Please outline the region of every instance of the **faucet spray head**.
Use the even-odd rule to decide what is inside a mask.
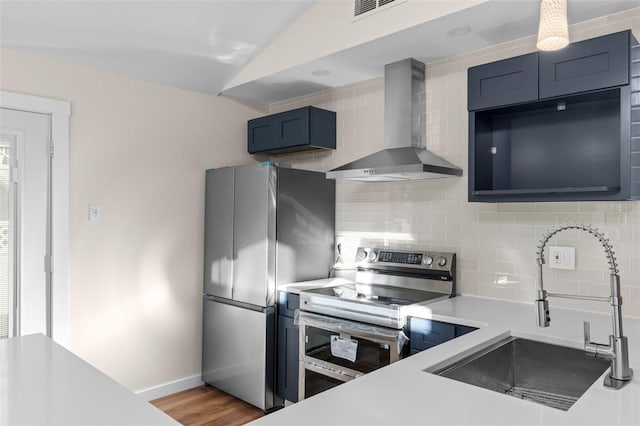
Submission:
[[[545,299],[539,299],[535,301],[536,313],[536,318],[538,327],[549,327],[550,323],[549,308],[548,301]]]

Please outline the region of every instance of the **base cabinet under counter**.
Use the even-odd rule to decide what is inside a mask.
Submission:
[[[417,353],[446,342],[455,338],[471,332],[478,328],[461,325],[442,322],[434,320],[415,317],[410,317],[408,322],[409,346],[409,355],[413,355]]]
[[[295,311],[299,306],[299,294],[284,292],[278,292],[277,341],[277,362],[276,391],[279,396],[289,401],[294,402],[298,402],[299,336],[299,328],[294,322]]]

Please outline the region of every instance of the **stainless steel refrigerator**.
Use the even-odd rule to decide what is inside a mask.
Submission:
[[[270,162],[253,165],[212,169],[206,171],[203,330],[203,381],[266,411],[281,405],[283,400],[275,394],[276,343],[275,306],[277,284],[322,278],[326,277],[334,260],[335,218],[335,181],[325,179],[324,173],[273,166]]]

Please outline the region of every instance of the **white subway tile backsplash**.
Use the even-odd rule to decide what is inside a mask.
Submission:
[[[511,247],[509,248],[497,248],[495,253],[496,255],[495,260],[503,262],[527,264],[527,263],[531,263],[532,255],[533,251],[529,248],[523,248]]]
[[[625,223],[626,219],[625,215],[623,213],[619,212],[605,212],[604,215],[604,224],[608,226],[622,225]]]
[[[527,302],[532,303],[537,297],[536,290],[534,287],[528,288],[519,287],[515,289],[515,300]],[[523,307],[523,309],[527,309],[530,307]]]
[[[580,207],[580,211],[585,212],[629,212],[633,210],[633,206],[637,202],[625,202],[623,203],[619,202],[615,203],[603,202],[579,202]]]
[[[555,202],[553,203],[539,203],[535,204],[535,212],[580,212],[580,203],[572,202]]]
[[[535,254],[537,250],[537,245],[539,241],[539,238],[516,238],[515,249],[520,249],[529,251],[531,257],[533,255],[535,260]]]
[[[591,270],[577,269],[573,271],[565,270],[555,270],[554,272],[558,279],[571,280],[579,281],[583,283],[600,284],[608,283],[608,275],[608,271],[605,272],[605,268],[602,268],[602,270]],[[607,279],[605,282],[605,276]]]
[[[602,212],[585,213],[581,212],[559,212],[557,215],[558,223],[580,223],[589,224],[597,226],[605,225],[605,214]]]
[[[503,224],[498,228],[498,232],[502,235],[508,237],[512,237],[517,240],[530,241],[527,239],[531,239],[535,238],[535,228],[533,225],[511,224]]]
[[[502,275],[515,274],[516,270],[516,264],[504,261],[497,261],[494,259],[485,259],[480,261],[478,267],[480,271],[494,273]],[[500,248],[497,249],[500,250]]]
[[[557,213],[546,212],[542,213],[524,212],[516,212],[516,222],[522,224],[547,225],[549,228],[558,223]]]
[[[583,294],[602,297],[610,297],[610,287],[607,281],[607,284],[599,283],[593,283],[581,281],[580,284],[580,292]]]
[[[460,271],[465,270],[473,270],[473,271],[477,270],[478,264],[478,260],[476,257],[472,258],[465,258],[461,256],[458,254],[457,260],[457,264],[458,268]]]
[[[493,212],[497,211],[497,208],[498,204],[492,203],[486,203],[470,202],[465,205],[465,210],[476,212],[484,211],[487,212]],[[465,190],[464,192],[465,196],[467,195]],[[465,184],[466,186],[466,181]]]
[[[478,217],[479,223],[492,223],[501,225],[508,224],[514,224],[516,220],[516,213],[506,212],[479,212]]]
[[[466,270],[462,270],[458,277],[457,286],[456,292],[460,294],[472,294],[477,295],[479,290],[479,286],[472,276],[470,276]]]
[[[497,211],[506,212],[536,212],[536,203],[498,203],[497,206]]]
[[[480,296],[499,299],[515,300],[516,293],[514,287],[496,285],[490,284],[492,285],[478,285],[478,295]]]

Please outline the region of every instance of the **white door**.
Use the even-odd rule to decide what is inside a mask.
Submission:
[[[51,280],[49,262],[51,241],[50,212],[50,185],[51,163],[50,156],[51,115],[0,108],[0,337],[4,334],[9,336],[36,333],[50,334],[49,324]]]

